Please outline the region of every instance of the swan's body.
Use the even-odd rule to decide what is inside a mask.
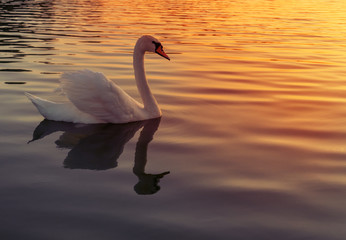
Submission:
[[[60,81],[62,90],[66,94],[69,101],[60,103],[46,100],[26,93],[27,97],[31,100],[38,110],[46,119],[50,120],[80,123],[124,123],[156,118],[161,116],[161,111],[154,96],[152,94],[145,76],[144,65],[144,55],[146,51],[155,52],[168,59],[170,58],[164,53],[161,43],[156,39],[150,36],[142,36],[137,42],[134,49],[133,58],[133,65],[137,87],[142,99],[143,104],[138,102],[129,95],[113,82],[109,80],[101,73],[85,70],[62,74]]]

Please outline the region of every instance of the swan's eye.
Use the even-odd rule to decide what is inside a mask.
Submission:
[[[161,43],[158,43],[154,41],[151,42],[155,44],[155,50],[157,50],[161,45]]]

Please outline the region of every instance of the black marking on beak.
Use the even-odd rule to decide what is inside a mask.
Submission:
[[[155,52],[161,56],[169,60],[170,60],[170,59],[166,53],[164,52],[163,47],[161,44],[162,43],[158,43],[154,41],[152,41],[155,45]]]

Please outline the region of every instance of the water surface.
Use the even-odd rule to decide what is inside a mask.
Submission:
[[[330,1],[267,0],[245,1],[235,0],[113,1],[109,0],[93,1],[74,0],[26,1],[3,0],[0,4],[0,135],[0,179],[1,239],[253,239],[320,239],[337,240],[345,239],[346,205],[346,52],[346,3],[340,0]],[[171,62],[151,53],[146,56],[146,70],[150,85],[163,111],[163,118],[155,120],[121,125],[85,125],[44,121],[23,93],[27,91],[38,96],[51,98],[62,72],[87,68],[103,73],[140,101],[134,81],[132,66],[132,51],[137,38],[144,34],[151,34],[162,41]]]

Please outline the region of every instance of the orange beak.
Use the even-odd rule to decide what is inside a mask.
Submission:
[[[155,50],[156,53],[165,58],[169,60],[170,60],[170,59],[166,53],[164,51],[161,45]]]

